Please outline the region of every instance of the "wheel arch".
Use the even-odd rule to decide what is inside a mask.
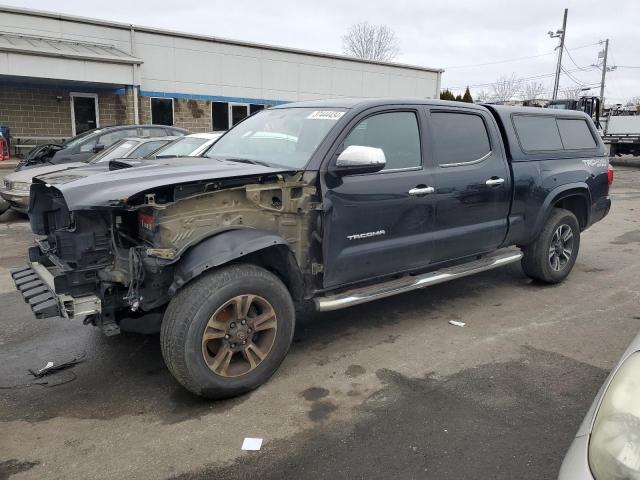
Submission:
[[[304,296],[303,276],[292,251],[287,241],[279,235],[264,230],[244,228],[229,230],[208,237],[187,249],[176,264],[173,281],[169,288],[169,295],[174,296],[178,290],[207,271],[228,264],[241,262],[253,264],[269,270],[281,279],[290,292],[293,299],[298,300]]]
[[[573,183],[561,186],[551,191],[545,200],[537,216],[533,234],[533,238],[536,238],[542,230],[545,222],[554,208],[563,208],[571,212],[577,217],[581,230],[587,228],[589,224],[591,211],[590,207],[591,203],[591,197],[589,189],[586,183]]]

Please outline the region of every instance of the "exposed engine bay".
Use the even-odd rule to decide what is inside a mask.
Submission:
[[[318,232],[321,226],[320,204],[314,172],[301,173],[270,174],[249,178],[233,178],[164,186],[114,201],[114,205],[70,211],[63,195],[58,188],[36,180],[32,188],[30,213],[32,232],[41,236],[29,253],[31,262],[44,266],[53,276],[54,294],[75,299],[96,296],[101,306],[87,315],[84,321],[113,331],[123,317],[134,317],[161,311],[181,284],[192,275],[181,263],[185,257],[197,255],[193,247],[210,241],[223,257],[233,246],[234,237],[218,242],[225,232],[235,231],[272,233],[286,244],[295,268],[302,272],[311,272],[312,263],[320,261],[321,236]],[[75,316],[72,307],[69,311],[51,312],[53,316]],[[243,256],[251,253],[251,246],[234,253]],[[215,257],[199,268],[214,267]]]

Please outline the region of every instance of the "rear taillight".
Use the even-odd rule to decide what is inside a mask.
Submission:
[[[608,177],[608,186],[611,186],[613,182],[614,178],[614,170],[613,168],[609,163],[608,168],[608,173],[607,171]]]

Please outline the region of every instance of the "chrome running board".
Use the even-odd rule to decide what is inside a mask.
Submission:
[[[376,300],[441,283],[492,269],[519,261],[524,256],[521,251],[510,250],[502,253],[495,253],[473,261],[423,274],[410,276],[362,288],[355,289],[331,296],[319,297],[315,299],[316,310],[320,312],[330,311],[348,307]]]

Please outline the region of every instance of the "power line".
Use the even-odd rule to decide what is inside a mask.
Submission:
[[[493,65],[513,62],[535,58],[543,57],[545,56],[552,55],[556,52],[549,52],[541,54],[515,58],[496,61],[474,64],[462,65],[452,66],[448,66],[442,67],[446,70],[450,70],[453,69],[473,67]]]
[[[561,69],[563,73],[565,73],[566,76],[576,84],[580,86],[584,86],[587,85],[585,82],[580,80],[575,77],[570,73],[563,67],[561,65]]]
[[[553,55],[557,52],[553,51],[546,53],[528,56],[511,58],[511,59],[500,60],[489,62],[474,64],[460,65],[448,66],[442,67],[447,70],[462,68],[475,67],[507,63],[541,57]],[[573,51],[597,45],[599,43],[593,43],[576,47],[569,49]]]
[[[569,49],[565,47],[565,51],[567,54],[572,63],[579,69],[585,71],[589,70],[588,69],[588,67],[582,67],[576,63],[569,51]]]
[[[500,81],[491,82],[478,84],[473,84],[458,86],[448,86],[447,89],[462,89],[469,85],[470,88],[485,87],[489,87],[500,83]],[[519,81],[534,80],[553,77],[556,73],[549,73],[547,74],[540,74],[536,75],[517,78],[514,80]],[[572,73],[580,70],[578,69],[574,69],[572,70],[565,70],[565,73],[568,72]]]

